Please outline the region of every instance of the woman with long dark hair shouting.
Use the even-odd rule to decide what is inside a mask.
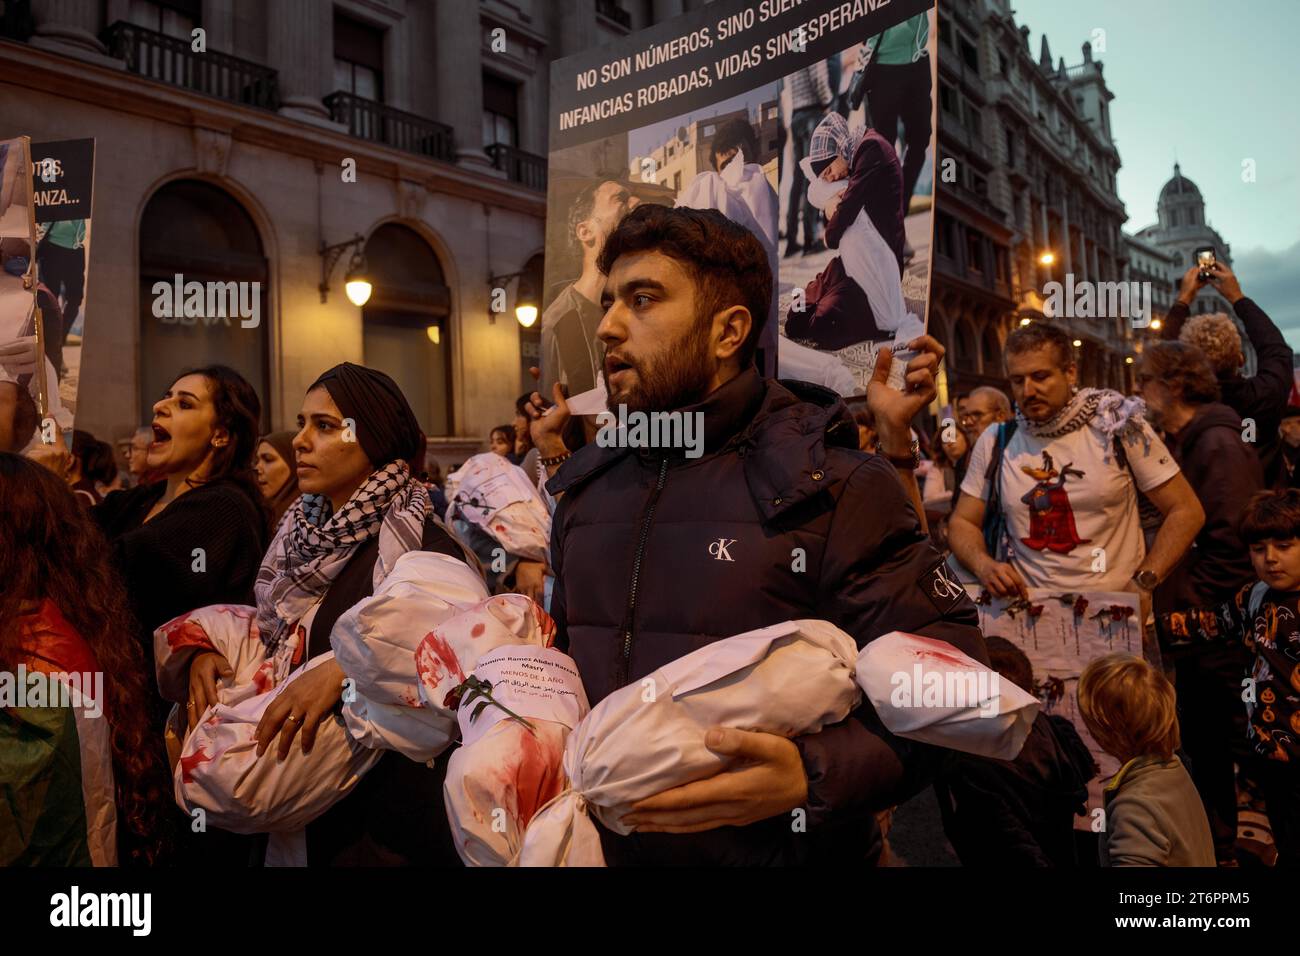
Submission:
[[[177,615],[197,607],[219,603],[251,603],[254,580],[269,537],[268,516],[253,470],[261,405],[255,390],[241,375],[226,366],[214,365],[183,372],[154,406],[153,439],[147,450],[148,469],[163,479],[135,489],[110,494],[91,511],[110,540],[146,645],[152,647],[151,632]],[[160,727],[165,716],[160,698],[153,709]]]
[[[69,489],[51,472],[20,456],[0,452],[0,671],[12,674],[25,670],[29,705],[0,707],[0,800],[13,827],[0,827],[0,866],[154,864],[164,845],[165,815],[170,815],[170,789],[155,731],[148,725],[150,686],[126,595],[101,534]],[[77,675],[80,697],[69,695],[71,707],[56,706],[71,678],[51,675]],[[41,705],[30,700],[33,677],[46,693]]]

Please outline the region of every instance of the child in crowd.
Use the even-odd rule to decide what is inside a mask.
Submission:
[[[1121,768],[1104,790],[1105,815],[1100,844],[1102,866],[1215,866],[1215,853],[1207,816],[1191,778],[1175,752],[1180,744],[1174,687],[1165,676],[1145,660],[1126,654],[1113,654],[1092,661],[1082,672],[1078,689],[1079,708],[1087,729],[1101,748],[1121,762]]]
[[[1088,782],[1099,770],[1087,747],[1067,717],[1039,712],[1020,753],[1010,761],[959,753],[952,774],[936,785],[945,831],[963,865],[993,867],[1071,867],[1079,865],[1073,829],[1074,816],[1085,811]],[[1032,693],[1035,684],[1032,666],[1025,654],[1009,640],[994,636],[986,638],[990,665],[1002,678]]]
[[[1246,685],[1247,737],[1258,759],[1251,772],[1263,794],[1278,853],[1278,866],[1294,866],[1300,863],[1300,633],[1300,490],[1290,489],[1279,492],[1261,492],[1251,499],[1242,516],[1241,537],[1247,546],[1258,581],[1241,589],[1229,614],[1233,621],[1232,632],[1253,653],[1252,682]]]

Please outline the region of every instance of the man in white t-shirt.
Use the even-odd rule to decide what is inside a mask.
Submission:
[[[1014,421],[986,429],[975,445],[949,529],[951,547],[958,560],[995,596],[1009,596],[1031,587],[1070,590],[1139,590],[1148,608],[1150,593],[1181,559],[1204,522],[1204,511],[1169,451],[1143,418],[1141,402],[1110,390],[1078,389],[1071,339],[1060,329],[1041,321],[1015,330],[1007,340],[1007,369],[1018,410]],[[1161,511],[1165,518],[1147,554],[1139,520],[1136,490],[1143,492]],[[997,537],[997,554],[988,552],[984,527],[991,494],[1005,523]],[[1000,442],[1005,444],[996,489],[987,472]]]

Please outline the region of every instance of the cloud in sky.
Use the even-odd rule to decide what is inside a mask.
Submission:
[[[1244,292],[1266,311],[1283,332],[1294,351],[1300,353],[1300,241],[1280,252],[1257,247],[1245,251],[1234,250],[1233,259],[1234,267]]]

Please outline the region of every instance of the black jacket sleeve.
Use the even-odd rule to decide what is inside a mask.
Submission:
[[[1180,301],[1175,301],[1168,312],[1162,325],[1161,333],[1163,338],[1167,340],[1174,340],[1178,339],[1182,326],[1191,313],[1189,307]]]
[[[1183,465],[1188,481],[1197,490],[1206,515],[1205,523],[1184,560],[1183,576],[1185,593],[1180,596],[1181,608],[1212,605],[1226,599],[1231,593],[1224,590],[1253,575],[1248,553],[1238,534],[1238,527],[1245,503],[1262,488],[1262,476],[1256,452],[1242,441],[1239,434],[1226,428],[1214,427],[1206,430],[1199,439],[1194,454]]]
[[[550,565],[554,577],[550,605],[548,612],[556,626],[556,635],[553,643],[556,648],[566,654],[569,650],[569,641],[567,633],[567,615],[565,599],[565,585],[562,569],[563,564],[562,539],[563,518],[567,494],[559,499],[552,517]]]
[[[1255,375],[1245,380],[1242,387],[1247,397],[1239,410],[1244,417],[1258,418],[1271,412],[1275,415],[1286,405],[1293,383],[1293,353],[1279,329],[1259,306],[1246,296],[1236,302],[1233,309],[1242,322],[1249,340],[1256,351],[1257,367]]]
[[[852,635],[860,648],[885,633],[897,630],[943,640],[981,662],[988,662],[975,607],[964,591],[950,584],[944,561],[924,533],[892,465],[874,455],[854,470],[840,499],[823,558],[819,606],[826,608],[825,618]],[[870,703],[865,700],[847,720],[796,740],[808,776],[810,825],[844,814],[856,815],[894,805],[926,787],[950,756],[948,751],[896,737],[885,728]]]

